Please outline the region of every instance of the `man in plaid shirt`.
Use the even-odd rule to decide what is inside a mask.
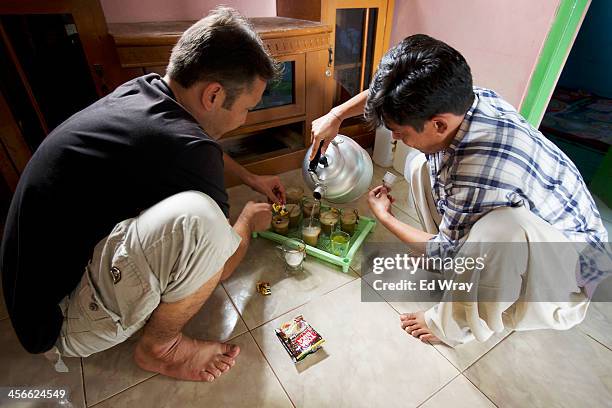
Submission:
[[[491,90],[474,87],[474,100],[450,145],[445,150],[426,155],[429,166],[433,197],[439,213],[443,215],[438,233],[428,241],[426,249],[428,256],[442,256],[447,248],[454,248],[464,240],[473,225],[487,212],[500,207],[526,206],[530,211],[556,228],[572,241],[585,242],[599,248],[609,239],[596,206],[578,170],[568,157],[531,125],[510,105]],[[598,281],[605,269],[591,269],[584,261],[578,277],[581,286]]]
[[[398,221],[391,212],[392,197],[383,185],[373,189],[368,198],[370,208],[381,223],[415,251],[430,258],[453,256],[462,253],[477,256],[484,243],[497,243],[488,247],[490,257],[485,268],[478,277],[479,296],[471,302],[441,302],[429,310],[401,315],[401,327],[423,341],[441,341],[452,346],[476,339],[483,341],[506,327],[517,330],[540,328],[568,329],[584,319],[592,290],[609,272],[611,264],[607,234],[595,204],[578,170],[568,157],[517,113],[515,109],[491,90],[473,87],[470,68],[462,55],[445,43],[424,35],[415,35],[405,39],[385,55],[369,89],[313,122],[314,145],[325,139],[325,147],[337,133],[342,119],[364,112],[367,120],[374,125],[384,125],[392,131],[394,138],[425,153],[410,161],[407,170],[411,196],[424,231]],[[553,286],[558,294],[545,300],[542,289]],[[542,243],[556,242],[552,253],[546,253]],[[584,243],[579,250],[572,243]],[[514,247],[498,243],[517,243]],[[515,251],[521,243],[523,251]]]

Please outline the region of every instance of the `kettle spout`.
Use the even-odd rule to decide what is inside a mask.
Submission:
[[[324,197],[325,193],[325,186],[314,171],[309,171],[309,174],[314,185],[313,193],[313,197],[318,200],[320,200]]]
[[[323,198],[325,191],[325,190],[324,186],[320,185],[317,185],[313,191],[313,197],[318,200],[320,200]]]

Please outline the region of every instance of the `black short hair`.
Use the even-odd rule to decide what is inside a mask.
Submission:
[[[421,133],[425,122],[437,114],[450,113],[461,115],[465,114],[471,105],[474,97],[471,70],[464,57],[456,50],[443,42],[423,34],[417,34],[406,38],[386,53],[370,85],[365,110],[365,119],[374,127],[390,122],[403,126],[408,125]]]
[[[262,41],[248,21],[234,9],[222,6],[214,9],[206,16],[186,30],[172,50],[167,71],[170,78],[176,81],[182,86],[187,88],[199,81],[219,82],[224,88],[227,96],[223,108],[230,109],[236,99],[244,89],[250,87],[257,76],[266,81],[277,77],[279,70],[279,64],[271,57]]]

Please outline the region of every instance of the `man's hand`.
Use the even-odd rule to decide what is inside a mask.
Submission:
[[[249,200],[243,209],[237,221],[241,221],[248,225],[250,232],[259,232],[267,230],[270,226],[272,219],[272,209],[270,204],[264,203],[256,203]]]
[[[338,133],[342,122],[339,116],[338,116],[331,111],[330,112],[312,122],[311,139],[311,143],[313,143],[313,148],[310,156],[310,160],[313,160],[316,154],[321,141],[325,140],[322,150],[322,155],[326,151],[328,146]]]
[[[368,193],[368,204],[371,210],[377,219],[382,220],[389,216],[394,217],[391,211],[392,204],[395,200],[393,198],[390,194],[390,190],[383,185],[376,187]]]
[[[275,203],[279,202],[284,203],[286,202],[285,189],[278,176],[260,175],[252,175],[249,179],[247,184],[254,190],[265,195],[271,202]]]
[[[246,254],[248,249],[253,232],[258,232],[266,230],[270,227],[272,216],[271,205],[266,203],[257,203],[248,201],[233,226],[234,231],[240,236],[241,240],[236,252],[226,261],[221,277],[221,281],[228,279],[238,266]]]

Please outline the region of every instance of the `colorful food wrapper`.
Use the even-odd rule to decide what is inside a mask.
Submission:
[[[288,212],[285,205],[284,204],[274,203],[272,206],[274,212],[279,214],[282,216],[287,215],[288,213]]]
[[[304,320],[302,314],[295,317],[290,321],[283,324],[280,328],[275,330],[277,336],[289,354],[293,362],[296,363],[302,360],[307,356],[319,350],[321,346],[325,341],[317,331]]]
[[[256,283],[256,288],[259,293],[265,296],[270,295],[271,295],[271,290],[270,283],[268,282],[264,282],[260,281]]]

